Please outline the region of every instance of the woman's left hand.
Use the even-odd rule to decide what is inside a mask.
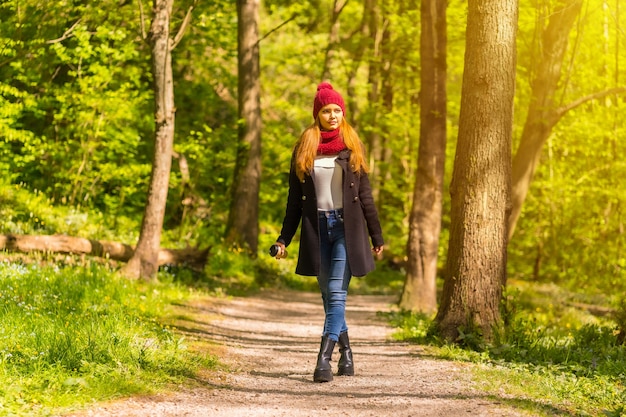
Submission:
[[[372,248],[372,252],[373,252],[378,256],[382,255],[384,248],[384,246],[377,246]]]

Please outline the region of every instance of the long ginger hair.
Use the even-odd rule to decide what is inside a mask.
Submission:
[[[295,146],[295,165],[296,173],[299,179],[303,180],[305,175],[310,175],[313,169],[316,155],[321,136],[318,118],[312,125],[305,129]],[[350,165],[355,173],[363,172],[367,173],[369,170],[365,156],[364,147],[353,127],[343,117],[339,128],[344,142],[347,148],[351,151],[350,160]]]

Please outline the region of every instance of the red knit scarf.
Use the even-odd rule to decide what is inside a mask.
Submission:
[[[342,150],[346,148],[346,146],[340,133],[340,129],[337,129],[329,131],[321,131],[321,138],[320,142],[318,146],[317,155],[331,155],[338,154]]]

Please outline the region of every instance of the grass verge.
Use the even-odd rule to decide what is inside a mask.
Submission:
[[[216,358],[190,351],[184,339],[176,334],[162,319],[172,302],[180,302],[191,295],[184,287],[174,284],[169,275],[160,275],[159,282],[147,283],[120,278],[103,266],[73,267],[57,268],[0,263],[0,399],[0,415],[17,415],[39,416],[55,414],[60,410],[75,409],[89,403],[137,393],[151,393],[166,389],[169,385],[194,376],[199,369],[216,367]]]
[[[619,338],[621,326],[607,317],[596,317],[581,309],[572,308],[571,298],[576,297],[553,286],[541,288],[520,283],[507,303],[517,308],[506,308],[506,324],[492,341],[487,343],[478,335],[463,333],[456,344],[448,344],[438,339],[432,330],[433,317],[403,312],[389,313],[387,317],[396,330],[395,339],[427,345],[431,354],[442,359],[476,363],[472,369],[477,388],[501,402],[526,410],[536,416],[596,416],[617,417],[626,416],[626,347]]]

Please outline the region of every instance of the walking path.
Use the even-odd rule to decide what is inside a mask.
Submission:
[[[486,416],[514,417],[528,416],[485,394],[471,382],[468,370],[471,365],[437,360],[428,356],[420,346],[390,341],[391,328],[376,312],[390,310],[393,299],[385,296],[349,296],[347,315],[356,373],[354,377],[336,377],[329,383],[313,383],[312,376],[318,351],[323,313],[319,294],[287,291],[264,291],[257,295],[243,298],[203,298],[181,308],[178,329],[188,337],[216,342],[215,350],[230,369],[202,376],[200,385],[192,388],[182,388],[178,392],[147,397],[126,399],[98,406],[74,416],[121,417],[147,416],[240,417],[391,416],[395,417]],[[335,370],[339,353],[335,350],[333,365]]]

